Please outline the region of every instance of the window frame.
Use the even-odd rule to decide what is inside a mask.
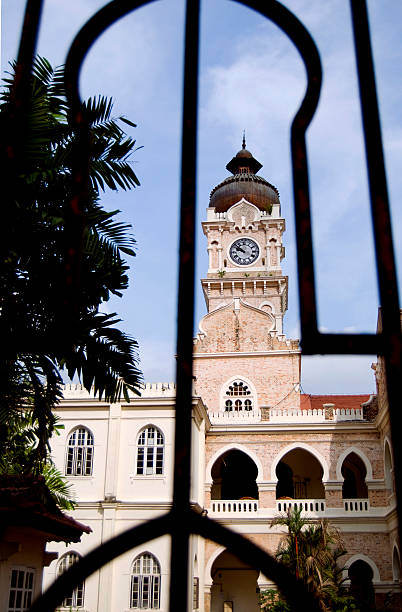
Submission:
[[[227,413],[251,413],[257,409],[257,395],[253,384],[247,379],[240,375],[233,377],[224,384],[221,389],[220,411]]]
[[[157,558],[151,552],[142,552],[133,561],[130,579],[130,599],[129,603],[130,609],[143,610],[160,609],[161,591],[161,567]],[[144,562],[149,563],[151,560],[151,565],[147,567]],[[138,572],[136,567],[138,563]],[[143,571],[148,569],[151,571]]]
[[[135,476],[140,477],[164,476],[165,452],[165,437],[160,428],[151,424],[142,428],[138,434],[136,445],[135,472]],[[152,431],[154,435],[150,435]]]
[[[75,587],[69,596],[65,597],[60,607],[68,610],[72,609],[84,608],[85,596],[85,579],[80,584]],[[75,551],[68,551],[59,558],[57,565],[56,576],[59,577],[80,559],[81,555]],[[74,557],[74,561],[70,562],[71,557]],[[66,559],[67,563],[64,563]]]
[[[94,435],[87,427],[80,425],[73,429],[67,437],[65,467],[65,475],[69,477],[89,477],[93,476],[94,451]]]
[[[10,568],[9,581],[7,612],[26,612],[31,606],[34,598],[35,590],[35,583],[36,571],[34,567],[20,566],[14,566]],[[23,573],[23,584],[19,586],[19,575]],[[16,578],[16,584],[13,586],[13,576],[17,571]],[[11,606],[12,592],[14,595],[14,600]],[[19,592],[21,594],[20,599],[18,596]],[[20,605],[16,605],[18,601]]]

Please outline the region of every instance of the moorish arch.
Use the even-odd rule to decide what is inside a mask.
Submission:
[[[271,482],[278,482],[277,467],[281,460],[289,453],[294,450],[300,449],[305,451],[315,457],[320,464],[322,468],[323,472],[322,476],[322,480],[325,481],[329,479],[329,472],[328,465],[325,458],[313,447],[307,444],[300,442],[295,442],[285,447],[278,453],[271,466]]]
[[[344,569],[344,571],[346,574],[346,579],[348,576],[348,571],[351,566],[357,561],[362,561],[369,565],[373,573],[373,577],[372,578],[373,582],[380,582],[381,580],[379,571],[377,566],[375,562],[368,556],[362,553],[357,553],[349,558],[346,562]]]
[[[209,558],[205,565],[204,584],[206,586],[211,586],[213,581],[212,576],[212,567],[215,561],[226,549],[226,547],[219,545],[212,553]]]
[[[259,612],[258,597],[258,580],[260,572],[251,565],[241,560],[226,548],[215,558],[211,566],[210,573],[212,580],[210,588],[211,597],[210,604],[210,612],[221,612],[227,608],[236,612],[236,611]]]
[[[366,469],[366,480],[372,480],[373,476],[371,464],[365,453],[355,446],[351,446],[341,453],[338,459],[336,467],[336,479],[341,482],[345,479],[342,473],[342,466],[344,461],[349,454],[353,453],[357,455],[362,461]]]
[[[217,460],[223,455],[230,451],[237,450],[242,452],[248,456],[255,464],[257,469],[256,482],[257,484],[263,482],[263,471],[262,464],[260,460],[257,455],[246,446],[236,443],[232,443],[221,447],[218,451],[217,450],[209,461],[206,467],[206,484],[212,485],[213,483],[212,469]]]
[[[211,499],[216,500],[237,500],[248,499],[259,500],[259,492],[258,485],[256,481],[258,470],[256,464],[247,454],[240,450],[232,449],[225,453],[221,454],[212,467],[211,474],[213,481],[211,488]]]

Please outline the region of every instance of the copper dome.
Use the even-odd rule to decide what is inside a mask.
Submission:
[[[242,148],[230,162],[225,167],[234,175],[228,177],[211,191],[209,206],[215,208],[217,212],[226,212],[229,208],[243,197],[250,202],[256,205],[259,209],[270,211],[273,204],[279,203],[279,193],[277,189],[262,177],[255,174],[263,167],[245,147],[245,140],[243,136],[243,144]]]

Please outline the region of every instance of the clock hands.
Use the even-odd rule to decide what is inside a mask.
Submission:
[[[237,246],[237,250],[241,251],[241,252],[245,253],[245,251],[241,246]]]

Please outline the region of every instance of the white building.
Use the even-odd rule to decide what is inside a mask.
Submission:
[[[281,528],[270,529],[270,519],[297,503],[309,518],[328,517],[342,532],[348,552],[346,560],[355,593],[362,592],[372,582],[379,603],[390,593],[400,593],[400,563],[387,410],[383,400],[366,396],[309,396],[300,394],[301,353],[297,341],[285,338],[282,323],[287,307],[288,278],[282,274],[281,261],[285,254],[281,239],[285,228],[277,189],[257,174],[262,165],[244,148],[246,143],[226,167],[233,174],[213,189],[204,228],[208,243],[209,265],[207,276],[201,281],[208,309],[194,343],[194,375],[191,500],[195,506],[273,553],[281,537]],[[81,542],[69,548],[53,545],[50,549],[60,554],[46,572],[45,587],[74,559],[128,528],[168,511],[172,497],[174,416],[174,384],[146,384],[140,397],[133,397],[130,403],[108,404],[91,397],[79,386],[69,386],[57,411],[65,428],[63,435],[54,439],[52,449],[55,462],[73,484],[79,501],[73,517],[92,528],[92,535],[84,535]],[[65,607],[93,612],[123,612],[130,609],[167,609],[170,555],[169,537],[164,536],[125,554],[92,576],[65,603]],[[257,590],[269,586],[269,581],[252,567],[246,566],[217,544],[194,537],[191,543],[191,569],[194,596],[189,609],[223,612],[234,607],[237,612],[257,610]],[[380,362],[377,375],[381,392],[382,371]]]

